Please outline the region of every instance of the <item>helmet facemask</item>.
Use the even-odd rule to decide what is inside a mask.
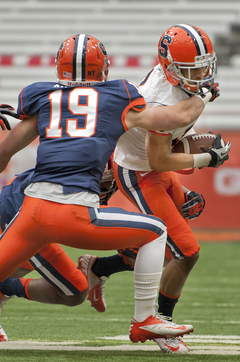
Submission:
[[[168,66],[166,70],[172,78],[178,81],[178,85],[184,90],[191,94],[196,94],[203,93],[202,87],[204,87],[204,83],[208,83],[208,91],[211,89],[214,83],[214,77],[217,72],[216,61],[217,59],[215,53],[212,54],[207,54],[203,56],[195,56],[195,63],[181,63],[173,62]],[[191,71],[199,68],[206,68],[205,75],[204,73],[204,78],[200,80],[192,79],[191,75]],[[187,70],[187,76],[183,76],[182,70]]]

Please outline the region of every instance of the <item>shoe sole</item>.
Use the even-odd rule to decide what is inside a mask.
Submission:
[[[132,332],[129,333],[129,337],[132,342],[134,343],[138,343],[139,341],[142,343],[143,343],[147,340],[151,340],[159,338],[164,338],[179,337],[183,337],[183,335],[186,335],[191,333],[194,332],[194,329],[193,329],[186,332],[180,332],[177,334],[173,336],[173,335],[166,334],[164,335],[156,335],[156,334],[151,332],[147,332],[144,334],[139,333],[138,335],[134,334],[136,335],[132,336]]]

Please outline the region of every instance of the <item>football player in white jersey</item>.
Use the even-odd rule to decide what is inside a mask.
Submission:
[[[141,128],[134,128],[122,135],[117,144],[114,157],[114,174],[117,185],[120,190],[142,213],[155,215],[161,218],[167,226],[168,235],[165,259],[166,266],[162,275],[158,299],[159,313],[172,319],[173,310],[177,302],[188,275],[198,259],[200,247],[189,225],[188,220],[199,216],[204,206],[204,201],[200,194],[183,189],[175,172],[188,169],[207,167],[218,167],[228,159],[230,144],[227,145],[227,151],[222,159],[219,155],[221,135],[217,136],[214,146],[218,152],[210,161],[210,154],[181,154],[171,153],[171,146],[188,132],[192,132],[195,121],[189,126],[172,130],[147,131]],[[159,41],[158,48],[159,63],[145,78],[140,85],[140,92],[144,97],[148,107],[164,106],[173,105],[194,95],[203,93],[210,89],[212,93],[211,102],[219,96],[218,84],[213,82],[216,69],[216,56],[213,50],[212,44],[207,34],[197,27],[185,24],[179,24],[168,29],[163,33]],[[94,289],[89,292],[88,298],[96,309],[102,312],[106,307],[103,291],[104,280],[101,276],[108,276],[117,270],[121,270],[120,254],[109,258],[110,267],[105,267],[105,272],[102,263],[106,263],[106,257],[101,264],[101,259],[94,256],[82,256],[79,260],[80,269],[84,260],[89,263],[89,275],[94,273],[100,278]],[[185,353],[190,351],[179,337],[164,339],[155,339],[163,352],[168,353]],[[137,253],[135,249],[126,249],[121,251],[122,257],[128,268]],[[95,288],[100,298],[96,304],[91,297]],[[183,218],[182,208],[183,204],[188,209]]]

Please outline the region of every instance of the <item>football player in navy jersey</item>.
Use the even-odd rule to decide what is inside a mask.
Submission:
[[[77,266],[61,247],[59,244],[48,244],[29,260],[20,266],[13,274],[0,284],[0,316],[4,305],[12,296],[22,297],[29,300],[52,304],[60,304],[68,306],[75,306],[82,303],[81,282],[81,272]],[[22,190],[31,182],[31,177],[35,169],[30,169],[14,177],[7,185],[3,187],[0,196],[0,209],[1,231],[4,231],[7,226],[15,216],[19,210],[24,200],[24,194]],[[107,201],[116,190],[116,184],[113,176],[112,159],[110,159],[106,166],[101,182],[100,205],[106,205]],[[37,279],[27,278],[22,278],[27,274],[35,269],[42,277]],[[8,340],[7,334],[0,325],[0,342]]]
[[[37,82],[26,87],[20,92],[17,112],[21,121],[8,134],[0,144],[0,173],[5,169],[12,156],[39,136],[40,143],[37,150],[36,166],[29,185],[24,190],[25,197],[20,211],[2,234],[0,242],[0,282],[10,276],[17,268],[49,243],[56,243],[82,249],[103,250],[112,250],[134,246],[139,248],[134,271],[135,295],[135,308],[129,334],[131,341],[136,342],[166,336],[179,336],[193,331],[192,325],[176,325],[155,312],[155,303],[163,265],[166,241],[166,225],[156,217],[126,211],[120,208],[99,207],[100,185],[105,166],[115,148],[117,141],[123,133],[136,126],[156,131],[162,129],[169,130],[192,123],[201,113],[205,105],[211,99],[212,94],[194,96],[171,107],[146,108],[145,100],[138,91],[137,87],[125,80],[107,81],[109,61],[106,51],[102,43],[94,37],[84,34],[77,34],[65,40],[60,47],[56,59],[58,82]],[[82,301],[86,298],[89,285],[83,272],[81,278]]]
[[[21,265],[12,275],[0,284],[0,316],[1,314],[3,305],[13,296],[21,297],[32,300],[44,303],[57,304],[61,304],[69,306],[74,306],[83,303],[81,273],[76,267],[76,265],[70,257],[64,251],[59,244],[48,244],[37,253],[27,262]],[[21,206],[24,199],[24,194],[20,189],[29,183],[34,170],[28,170],[19,175],[12,180],[5,186],[4,186],[0,195],[0,206],[1,230],[4,231],[7,226],[17,213]],[[38,279],[26,278],[28,279],[21,278],[33,270],[37,270],[42,277]],[[0,325],[0,341],[7,341],[7,335]]]

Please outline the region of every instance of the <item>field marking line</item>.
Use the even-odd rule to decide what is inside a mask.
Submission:
[[[184,342],[187,343],[191,342],[196,343],[215,343],[227,344],[231,344],[240,345],[240,336],[234,335],[228,335],[230,336],[222,335],[198,335],[192,334],[194,335],[187,335],[183,337]],[[118,335],[120,336],[104,337],[98,337],[98,339],[108,340],[129,341],[129,339],[128,335]]]
[[[44,350],[67,351],[138,351],[159,351],[159,347],[154,344],[124,344],[113,346],[105,346],[91,347],[79,345],[79,342],[74,341],[56,342],[30,341],[9,341],[0,343],[0,350]],[[239,344],[239,346],[218,346],[200,345],[190,346],[190,354],[213,355],[240,355],[240,336],[224,336],[194,335],[194,338],[190,336],[185,336],[184,338],[185,342],[206,343],[222,343],[224,341],[229,344]],[[107,337],[103,337],[100,339],[111,340],[118,340],[123,342],[129,340],[128,336],[122,335],[121,336]]]
[[[24,343],[20,343],[16,341],[10,342],[4,342],[0,344],[0,350],[38,350],[69,351],[130,351],[158,351],[161,353],[158,346],[152,345],[145,345],[141,344],[137,345],[127,345],[109,346],[95,347],[73,346],[74,345],[68,346],[64,344],[52,345],[43,342],[41,343],[33,343],[30,341],[21,341]],[[191,350],[189,354],[197,354],[204,355],[208,354],[215,355],[240,355],[240,347],[231,346],[227,347],[215,346],[203,346],[199,345],[197,346],[191,346],[190,348]]]

